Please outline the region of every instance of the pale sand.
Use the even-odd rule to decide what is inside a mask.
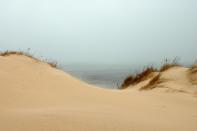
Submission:
[[[140,83],[134,87],[123,90],[112,90],[95,87],[87,84],[76,79],[60,70],[51,67],[47,64],[33,60],[25,56],[12,55],[4,57],[0,56],[0,131],[197,131],[197,108],[196,85],[192,85],[188,78],[188,69],[179,67],[170,69],[162,74],[162,77],[168,81],[162,83],[161,88],[145,91],[139,91],[138,88],[146,84],[148,80]]]

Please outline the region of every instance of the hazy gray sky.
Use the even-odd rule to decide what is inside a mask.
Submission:
[[[0,0],[0,50],[13,49],[23,49],[31,48],[32,52],[36,52],[37,55],[55,59],[61,62],[70,63],[119,63],[123,64],[144,63],[153,63],[162,61],[165,58],[172,58],[178,55],[185,62],[190,62],[197,59],[197,0],[68,0]]]

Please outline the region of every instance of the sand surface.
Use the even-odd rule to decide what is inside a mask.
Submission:
[[[187,68],[177,67],[162,73],[162,78],[167,80],[155,89],[146,91],[138,91],[139,87],[147,84],[148,80],[144,81],[133,87],[123,90],[113,90],[105,89],[89,85],[71,76],[60,70],[51,67],[45,63],[37,61],[25,56],[13,55],[4,57],[0,56],[0,131],[197,131],[197,95],[196,97],[197,87],[195,84],[191,84],[188,74]]]

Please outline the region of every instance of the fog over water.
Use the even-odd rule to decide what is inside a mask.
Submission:
[[[61,67],[63,70],[80,79],[90,84],[96,85],[102,87],[111,88],[115,89],[121,86],[122,83],[124,79],[128,76],[132,74],[135,74],[139,68],[140,67],[130,66],[125,66],[107,65],[80,65],[70,66],[66,65]]]
[[[0,0],[0,51],[7,50],[26,50],[27,48],[31,48],[31,52],[37,56],[56,60],[63,65],[75,65],[83,69],[80,65],[102,65],[103,67],[112,65],[112,66],[120,68],[124,73],[125,66],[130,67],[136,67],[149,65],[151,64],[158,65],[166,58],[172,59],[177,56],[181,58],[181,62],[185,64],[190,64],[197,59],[197,36],[197,1],[195,0],[74,0],[70,1],[66,0]],[[99,70],[99,66],[95,67]]]

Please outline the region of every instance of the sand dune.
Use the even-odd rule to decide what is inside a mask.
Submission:
[[[190,74],[189,69],[182,67],[175,67],[161,73],[161,77],[164,81],[156,86],[159,87],[152,90],[143,91],[139,91],[139,88],[146,85],[151,78],[138,84],[133,87],[122,90],[113,90],[105,89],[93,86],[76,79],[60,70],[53,68],[46,63],[41,62],[22,55],[12,55],[8,56],[0,56],[0,130],[3,131],[167,131],[197,131],[197,96],[196,98],[197,86],[195,83],[196,73]],[[193,83],[191,82],[191,74]]]

